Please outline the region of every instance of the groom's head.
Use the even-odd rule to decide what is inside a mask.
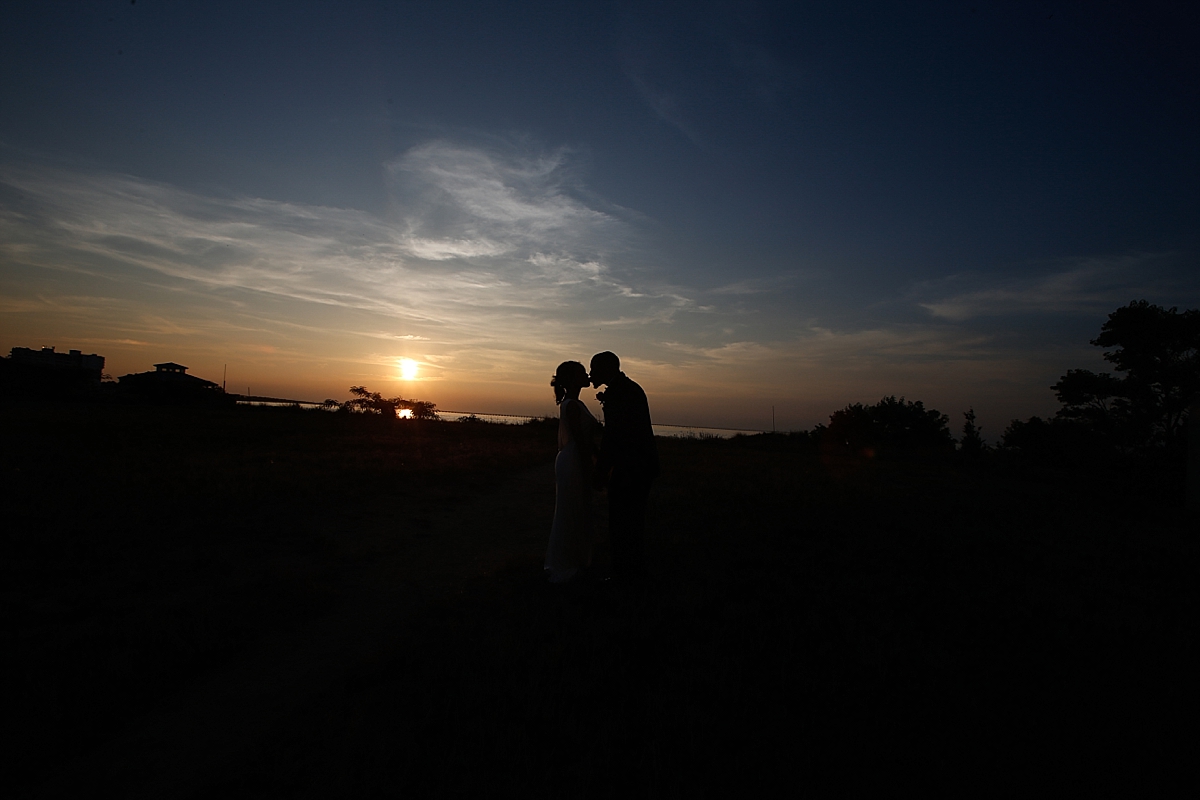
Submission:
[[[610,351],[604,351],[593,356],[590,363],[590,374],[592,385],[598,388],[602,385],[608,385],[620,375],[620,362],[618,357]]]

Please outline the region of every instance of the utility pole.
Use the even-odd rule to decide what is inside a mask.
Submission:
[[[227,387],[226,388],[227,380],[227,363],[223,367],[223,376],[222,391],[225,392]]]

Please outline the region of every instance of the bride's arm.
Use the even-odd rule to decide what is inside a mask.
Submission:
[[[583,447],[582,427],[580,410],[577,402],[568,400],[568,404],[564,410],[564,415],[571,438],[581,450]]]
[[[593,466],[593,458],[595,451],[595,445],[593,439],[589,434],[583,423],[580,403],[576,401],[569,404],[565,409],[564,414],[572,441],[576,443],[576,450],[586,474],[590,474]]]
[[[599,426],[596,420],[588,413],[588,423],[586,426],[581,425],[581,432],[583,437],[580,441],[580,450],[583,457],[586,473],[592,476],[594,488],[601,490],[606,482],[606,476],[601,472],[602,452],[601,448],[598,444]]]

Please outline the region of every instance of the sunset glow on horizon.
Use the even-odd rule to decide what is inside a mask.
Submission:
[[[58,11],[21,6],[6,27],[0,154],[0,348],[53,346],[103,355],[113,378],[168,360],[190,365],[190,374],[278,398],[346,399],[350,385],[471,411],[540,415],[555,410],[549,378],[559,363],[611,349],[647,391],[658,422],[764,429],[810,428],[844,405],[900,394],[950,414],[955,429],[970,406],[992,440],[1011,418],[1054,413],[1053,383],[1069,368],[1105,369],[1091,340],[1108,312],[1136,298],[1179,308],[1199,306],[1195,80],[1187,26],[1164,16],[1135,24],[1107,12],[1059,10],[1053,17],[1000,7],[943,11],[876,5],[852,12],[734,4],[649,10],[617,3],[549,11],[373,4],[351,12],[322,5],[186,8],[140,3]]]

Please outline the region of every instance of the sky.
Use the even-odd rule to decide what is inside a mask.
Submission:
[[[103,354],[114,378],[172,360],[235,391],[308,400],[346,399],[353,384],[466,412],[553,414],[550,378],[559,362],[611,349],[648,393],[655,422],[765,429],[809,429],[846,404],[902,395],[948,414],[956,431],[970,406],[993,441],[1012,418],[1054,414],[1053,383],[1070,368],[1104,369],[1094,338],[1109,312],[1137,298],[1180,309],[1200,306],[1200,62],[1197,19],[1181,5],[1085,3],[786,3],[110,2],[24,4],[7,9],[0,46],[0,348],[53,346]],[[416,378],[402,379],[401,359],[418,362]]]

